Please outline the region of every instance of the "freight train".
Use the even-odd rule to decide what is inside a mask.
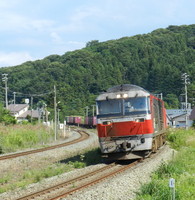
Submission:
[[[152,152],[156,152],[158,148],[162,146],[165,142],[166,118],[166,112],[163,101],[150,93],[144,89],[138,86],[129,84],[124,84],[122,85],[118,85],[108,89],[107,91],[99,95],[96,100],[97,108],[97,128],[100,146],[101,148],[102,156],[108,159],[119,160],[134,159],[148,156]]]
[[[79,116],[67,116],[65,119],[67,124],[72,125],[80,126],[89,127],[91,128],[96,127],[96,116],[85,116],[87,117]]]

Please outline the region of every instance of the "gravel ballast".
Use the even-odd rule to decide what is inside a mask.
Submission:
[[[81,152],[83,152],[83,150],[98,147],[98,142],[97,135],[93,132],[96,132],[89,129],[87,132],[88,132],[90,136],[87,140],[80,142],[75,145],[75,144],[64,147],[59,148],[42,152],[28,155],[15,158],[7,160],[1,160],[0,163],[0,178],[2,178],[9,175],[10,174],[18,179],[18,176],[22,176],[26,172],[33,169],[43,169],[47,166],[65,159],[76,155]],[[24,194],[23,195],[27,193],[26,189],[17,189],[6,193],[0,194],[0,200],[8,200],[15,199],[19,196],[21,196],[20,193]],[[31,189],[27,192],[32,192],[36,190],[37,189],[40,190],[44,185],[42,187],[41,182],[36,184],[35,184],[31,184],[27,189],[27,191],[29,187]],[[66,140],[66,142],[76,139],[81,135],[74,131],[71,133],[71,137]],[[47,183],[49,179],[45,179]],[[52,180],[51,183],[55,183]],[[36,188],[36,185],[39,186]]]
[[[93,186],[87,188],[81,191],[79,191],[71,195],[67,196],[64,200],[99,200],[127,200],[134,199],[138,190],[143,183],[149,182],[152,171],[153,172],[160,166],[162,162],[166,162],[171,159],[172,159],[174,151],[167,146],[165,146],[162,151],[156,158],[149,158],[140,163],[134,167],[120,174],[110,178]],[[19,167],[20,168],[25,167],[27,171],[34,164],[41,162],[49,161],[53,160],[53,162],[60,159],[64,158],[70,153],[74,154],[90,147],[98,147],[98,140],[96,134],[90,133],[91,137],[87,140],[77,144],[55,150],[51,150],[47,152],[39,153],[35,155],[31,155],[6,161],[4,161],[4,167],[1,166],[2,163],[0,163],[0,171],[9,167],[14,163],[18,166],[15,170]],[[19,189],[5,193],[0,195],[0,200],[13,200],[17,198],[25,195],[29,193],[34,192],[61,182],[65,180],[68,180],[93,170],[101,167],[106,164],[96,164],[98,165],[89,166],[82,169],[77,169],[73,171],[57,176],[49,178],[43,180],[38,183],[32,184],[24,189]]]
[[[153,172],[158,169],[159,166],[163,163],[168,161],[172,159],[174,154],[174,150],[171,149],[167,146],[165,146],[162,151],[162,152],[158,154],[159,155],[154,158],[149,158],[140,163],[131,169],[128,170],[116,176],[106,180],[104,182],[97,184],[82,191],[81,191],[62,199],[65,200],[106,200],[130,200],[135,199],[136,195],[136,193],[140,189],[141,185],[150,181],[150,177],[152,173]]]

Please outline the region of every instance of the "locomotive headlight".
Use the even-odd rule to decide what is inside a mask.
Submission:
[[[120,98],[121,96],[122,95],[118,94],[117,93],[116,98]]]
[[[123,98],[127,98],[128,96],[128,94],[123,94]]]
[[[111,123],[111,121],[105,121],[101,124],[106,125],[110,125]]]
[[[118,94],[117,93],[116,98],[123,98],[121,97],[126,98],[128,97],[128,94]]]
[[[144,122],[146,120],[143,118],[139,118],[135,119],[135,122]]]

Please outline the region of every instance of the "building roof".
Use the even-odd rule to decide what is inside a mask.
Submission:
[[[189,117],[190,120],[195,120],[195,106],[192,111],[191,112],[191,113]]]
[[[186,110],[182,109],[166,109],[167,115],[171,118],[175,118],[179,117],[183,115],[186,115]],[[192,110],[191,109],[187,109],[187,115],[191,115],[190,114]]]
[[[11,104],[9,105],[8,106],[8,110],[10,110],[10,112],[18,112],[22,110],[27,107],[29,107],[29,105],[27,104]]]
[[[186,114],[180,114],[182,115],[178,115],[171,118],[174,119],[182,117],[185,119]]]
[[[38,110],[31,110],[33,111],[29,110],[27,111],[17,117],[20,118],[25,118],[29,115],[30,117],[32,112],[32,118],[39,118],[39,114]]]

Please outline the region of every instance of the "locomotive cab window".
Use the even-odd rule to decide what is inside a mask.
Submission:
[[[127,114],[144,114],[149,113],[149,99],[146,97],[135,97],[137,98],[133,98],[125,99],[124,102],[124,113]]]
[[[98,111],[98,115],[102,115],[113,114],[121,113],[121,101],[117,100],[110,100],[106,101],[98,101],[97,104]]]

